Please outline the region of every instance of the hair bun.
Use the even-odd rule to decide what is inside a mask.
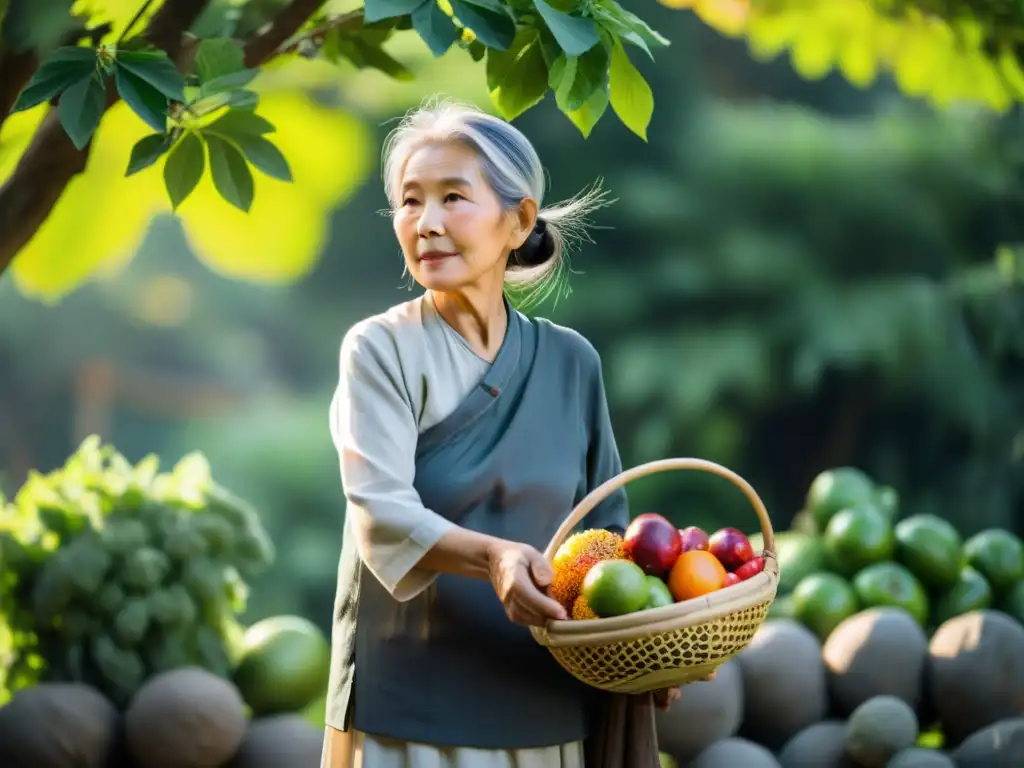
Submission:
[[[555,242],[553,234],[549,229],[546,221],[538,217],[534,228],[521,247],[511,253],[511,260],[516,266],[527,267],[533,267],[541,265],[551,259],[555,251]]]

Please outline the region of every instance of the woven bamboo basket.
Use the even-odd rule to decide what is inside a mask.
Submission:
[[[747,646],[763,622],[776,595],[779,575],[772,525],[763,503],[752,487],[736,473],[713,462],[692,458],[671,458],[638,465],[610,479],[586,496],[555,532],[543,555],[550,561],[567,536],[586,515],[615,490],[636,479],[663,471],[694,470],[709,472],[730,480],[745,494],[759,518],[764,542],[764,570],[747,580],[697,598],[621,616],[600,619],[551,621],[544,627],[530,627],[535,640],[548,649],[560,665],[576,678],[595,688],[613,692],[635,694],[707,680],[724,663]]]

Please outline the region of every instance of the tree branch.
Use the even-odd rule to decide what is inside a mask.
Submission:
[[[51,110],[46,116],[12,174],[0,189],[0,276],[47,219],[71,180],[85,169],[90,145],[80,151],[75,148],[62,127],[57,110]],[[244,46],[246,66],[254,67],[273,57],[280,49],[323,4],[326,0],[292,0],[274,18],[251,37]],[[176,61],[187,50],[185,33],[210,0],[167,0],[153,17],[142,36]],[[6,116],[5,99],[12,105],[37,65],[33,56],[24,66],[28,73],[14,79],[18,83],[9,85],[6,71],[0,87],[0,116]],[[112,85],[108,95],[107,110],[120,99]]]
[[[90,145],[78,151],[60,124],[58,111],[50,109],[11,175],[0,188],[0,275],[4,272],[24,246],[29,242],[51,213],[70,181],[85,170]],[[175,59],[179,53],[183,32],[191,26],[210,0],[168,0],[154,15],[142,36]],[[119,100],[115,90],[112,86],[107,101],[107,109]]]
[[[293,0],[278,13],[275,18],[254,34],[247,42],[244,49],[246,67],[256,67],[273,56],[325,2],[325,0]]]

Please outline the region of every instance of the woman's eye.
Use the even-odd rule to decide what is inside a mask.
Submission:
[[[447,194],[445,198],[446,202],[453,202],[458,200],[463,197],[457,193],[452,192]]]
[[[417,202],[415,198],[408,197],[403,200],[403,206],[407,206],[416,204],[416,202]]]

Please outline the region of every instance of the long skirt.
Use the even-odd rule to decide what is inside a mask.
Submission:
[[[388,739],[353,730],[345,732],[326,726],[321,768],[584,768],[584,756],[583,741],[548,747],[512,750],[492,750],[458,747],[444,747]]]

